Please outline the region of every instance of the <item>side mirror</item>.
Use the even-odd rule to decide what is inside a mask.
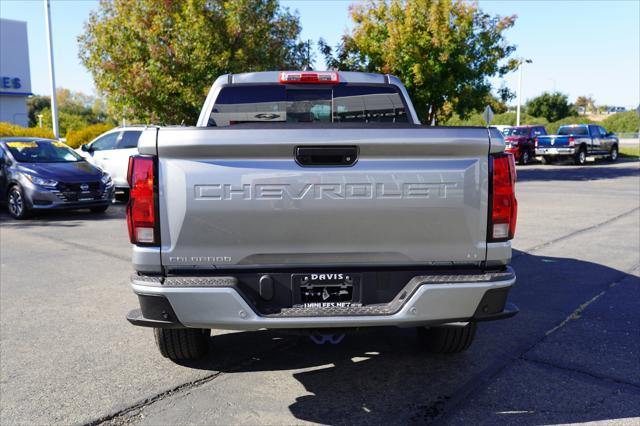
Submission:
[[[91,147],[87,144],[85,144],[81,146],[81,150],[84,152],[92,152]]]

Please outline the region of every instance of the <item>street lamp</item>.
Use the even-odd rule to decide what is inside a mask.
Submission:
[[[527,59],[519,58],[518,61],[518,79],[517,102],[517,109],[516,126],[520,126],[521,107],[521,103],[522,69],[522,63],[532,63],[532,59]]]
[[[59,139],[58,113],[55,82],[54,63],[52,40],[51,18],[50,5],[49,0],[44,0],[45,18],[49,59],[49,73],[51,89],[51,103],[52,123],[53,131],[55,139]]]

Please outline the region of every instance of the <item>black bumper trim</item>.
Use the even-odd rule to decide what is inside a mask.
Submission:
[[[161,328],[187,328],[178,321],[173,321],[155,320],[144,318],[141,309],[134,309],[129,311],[125,318],[133,325],[142,327]]]
[[[130,311],[127,315],[127,320],[134,325],[158,328],[184,328],[184,326],[179,320],[168,300],[163,296],[142,294],[138,294],[140,308]]]
[[[514,304],[509,302],[505,305],[503,310],[501,312],[480,316],[476,316],[472,317],[470,321],[475,322],[480,322],[497,320],[506,319],[513,317],[519,313],[519,308]]]

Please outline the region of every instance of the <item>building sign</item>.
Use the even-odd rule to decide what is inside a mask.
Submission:
[[[6,122],[26,127],[28,123],[26,100],[31,93],[29,54],[26,22],[4,19],[0,19],[0,122]]]
[[[31,95],[29,54],[26,22],[4,19],[0,19],[0,94],[12,94]]]
[[[5,89],[18,89],[22,88],[21,79],[17,77],[8,77],[0,76],[0,88]]]

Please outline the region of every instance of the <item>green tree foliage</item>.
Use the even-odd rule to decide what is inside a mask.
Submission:
[[[539,117],[543,117],[550,122],[556,121],[570,115],[571,109],[567,95],[557,92],[551,93],[545,92],[540,95],[528,101],[526,105],[526,110],[528,114]]]
[[[628,111],[626,112],[616,113],[609,116],[600,123],[609,131],[617,133],[636,132],[640,132],[640,117],[636,111]]]
[[[341,44],[334,51],[321,40],[320,49],[329,67],[347,70],[360,70],[393,74],[399,77],[406,86],[422,121],[426,123],[442,121],[453,112],[464,118],[473,111],[486,107],[485,100],[492,90],[487,78],[496,75],[500,76],[515,68],[516,62],[508,59],[515,50],[515,46],[509,45],[505,40],[503,33],[514,25],[516,17],[491,16],[481,11],[475,3],[459,0],[371,0],[367,3],[354,5],[349,12],[355,24],[352,33],[343,36]]]
[[[502,114],[507,112],[508,108],[507,104],[498,97],[491,95],[493,94],[489,94],[485,96],[483,103],[484,103],[485,107],[489,105],[495,114]]]
[[[38,116],[42,110],[50,108],[50,97],[44,96],[35,95],[27,98],[28,122],[29,127],[34,127],[38,126],[39,122]]]
[[[70,130],[77,130],[92,124],[89,120],[86,120],[83,116],[70,113],[63,110],[59,110],[58,115],[59,132],[61,137],[65,137]],[[52,114],[50,108],[46,108],[41,111],[43,118],[42,120],[44,128],[52,129]]]
[[[298,69],[307,62],[308,54],[304,43],[297,41],[301,29],[298,17],[279,7],[278,0],[101,0],[98,11],[92,13],[79,40],[80,59],[92,74],[98,90],[105,95],[110,109],[117,118],[166,123],[195,123],[208,89],[216,77],[225,73],[279,69]]]
[[[93,124],[110,121],[106,113],[106,109],[101,99],[79,92],[73,92],[67,89],[61,88],[56,89],[56,96],[58,103],[60,133],[63,137],[70,130],[75,130]],[[27,99],[27,104],[29,120],[29,126],[34,127],[39,125],[38,115],[42,115],[42,119],[43,127],[52,128],[52,116],[50,106],[50,97],[46,96],[33,96]]]
[[[585,111],[585,112],[596,111],[595,101],[592,97],[588,96],[580,96],[576,99],[575,106],[578,107],[583,107]]]

